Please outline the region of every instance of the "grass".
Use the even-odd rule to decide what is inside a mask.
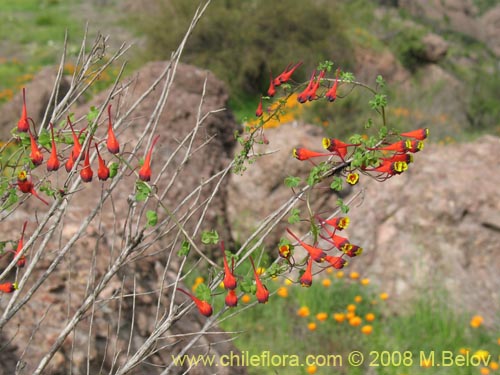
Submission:
[[[80,2],[76,0],[61,1],[55,0],[20,0],[16,1],[0,0],[0,32],[3,55],[0,56],[0,102],[8,100],[27,82],[31,80],[33,76],[41,67],[58,63],[64,40],[64,34],[67,29],[70,36],[70,54],[76,52],[83,34],[83,22],[70,16],[72,7]]]

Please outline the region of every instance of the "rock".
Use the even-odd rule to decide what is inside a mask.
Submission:
[[[441,60],[446,56],[448,49],[448,44],[442,37],[438,35],[433,33],[429,33],[422,38],[422,42],[424,45],[423,55],[421,56],[424,60],[428,62],[435,63]]]
[[[479,20],[481,27],[481,34],[480,36],[483,42],[484,42],[492,49],[496,56],[500,56],[500,41],[498,37],[500,34],[500,5],[497,5],[491,9],[484,14]]]
[[[414,16],[430,20],[434,25],[436,29],[440,30],[448,28],[461,33],[477,38],[480,33],[480,28],[476,19],[478,11],[472,0],[426,0],[424,1],[398,0],[398,6],[408,11]]]
[[[368,82],[378,75],[382,75],[387,82],[403,85],[410,79],[411,75],[399,62],[393,54],[388,50],[384,50],[380,53],[370,49],[359,48],[355,51],[356,59],[355,75],[361,82]]]
[[[37,127],[40,126],[47,108],[57,74],[57,70],[53,67],[45,67],[36,74],[31,82],[27,83],[25,87],[26,91],[26,97],[28,116],[32,118]],[[17,127],[17,123],[21,114],[23,101],[22,96],[22,91],[20,90],[11,101],[4,104],[0,109],[0,140],[8,140],[12,129]],[[58,100],[64,97],[69,89],[70,82],[68,78],[63,76],[59,89],[59,95]]]
[[[500,176],[491,172],[490,168],[500,156],[500,138],[487,136],[469,144],[454,144],[446,146],[429,145],[424,151],[416,155],[415,162],[408,171],[381,184],[367,178],[362,181],[366,189],[364,203],[350,212],[351,224],[349,233],[351,241],[365,248],[363,254],[352,262],[352,269],[359,271],[397,299],[399,304],[417,297],[422,292],[434,290],[438,293],[448,293],[452,306],[472,314],[477,313],[485,317],[486,321],[493,322],[500,310],[500,284],[498,247],[500,232],[494,227],[500,210]]]

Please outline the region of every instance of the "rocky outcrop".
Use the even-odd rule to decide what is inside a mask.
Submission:
[[[498,56],[500,56],[500,41],[498,37],[500,34],[500,5],[497,5],[488,11],[479,19],[479,23],[481,28],[481,32],[480,37],[494,52]]]
[[[424,1],[398,0],[398,6],[408,11],[414,16],[428,19],[434,23],[436,30],[440,30],[448,28],[477,38],[479,35],[479,28],[475,18],[479,13],[472,0],[426,0]]]
[[[490,171],[500,156],[500,138],[487,136],[468,144],[452,144],[445,146],[430,145],[416,157],[408,172],[382,183],[364,178],[366,190],[364,204],[352,210],[350,214],[352,225],[350,232],[351,239],[365,248],[364,254],[352,263],[352,267],[373,279],[399,300],[409,300],[419,293],[431,290],[448,293],[453,305],[471,313],[480,313],[491,324],[500,311],[500,249],[498,245],[500,238],[498,216],[500,212],[500,176]]]
[[[419,18],[424,18],[432,23],[434,31],[438,33],[448,29],[464,34],[476,39],[480,40],[489,46],[496,55],[500,57],[500,46],[497,35],[500,33],[500,6],[497,5],[487,10],[484,14],[480,14],[473,0],[429,0],[423,1],[399,0],[389,5],[394,5],[406,10],[412,15]]]
[[[438,35],[433,33],[429,33],[422,38],[422,42],[424,46],[423,53],[421,57],[426,62],[436,63],[441,60],[446,56],[448,49],[448,44],[442,37]]]

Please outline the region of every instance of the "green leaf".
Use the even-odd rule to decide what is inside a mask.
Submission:
[[[384,79],[381,75],[378,75],[376,78],[376,82],[380,87],[381,88],[383,89],[385,87],[386,83]]]
[[[341,191],[343,187],[343,179],[337,176],[333,178],[333,180],[331,184],[330,183],[330,188],[333,190],[337,191]]]
[[[240,290],[245,293],[254,294],[256,291],[256,287],[253,281],[253,278],[247,277],[246,277],[241,281],[238,283]]]
[[[301,180],[301,178],[299,177],[293,176],[289,176],[285,178],[284,182],[285,186],[290,187],[288,188],[293,188],[298,186]]]
[[[353,73],[349,72],[342,72],[340,77],[342,81],[348,82],[352,82],[355,81],[355,77]]]
[[[349,142],[354,144],[361,143],[362,143],[362,136],[359,134],[354,134],[349,138]]]
[[[7,209],[13,205],[18,202],[19,198],[17,195],[17,189],[14,187],[13,187],[8,190],[8,194],[7,198],[1,206],[0,206],[2,210],[6,210]],[[4,195],[3,193],[2,196]]]
[[[49,133],[46,129],[42,129],[41,133],[38,138],[38,142],[41,146],[49,148],[51,144],[51,137]]]
[[[369,118],[364,126],[365,129],[369,129],[373,126],[373,122],[371,118]]]
[[[268,277],[271,277],[279,275],[281,268],[279,264],[277,263],[272,263],[266,270],[266,274],[270,276]]]
[[[41,185],[40,184],[39,189],[40,191],[45,193],[47,195],[51,197],[54,197],[55,195],[55,191],[51,186],[49,183],[45,183]]]
[[[178,256],[181,257],[187,256],[189,253],[191,248],[191,244],[186,240],[184,240],[181,245],[181,247],[179,251],[177,253]]]
[[[387,95],[383,94],[376,94],[373,99],[369,101],[369,104],[372,109],[376,110],[381,108],[387,106]]]
[[[325,71],[330,72],[332,69],[334,64],[332,61],[326,60],[326,61],[319,63],[317,70],[321,71],[323,70],[327,70]]]
[[[388,133],[388,130],[386,126],[382,126],[379,130],[379,138],[382,139],[386,137]]]
[[[26,133],[22,132],[18,134],[19,139],[20,137],[21,143],[24,147],[30,146],[31,143],[30,138],[28,133]]]
[[[87,114],[86,118],[87,118],[88,123],[92,123],[97,117],[99,113],[99,111],[95,106],[91,106],[88,113]]]
[[[347,214],[349,211],[349,206],[345,204],[343,200],[340,198],[338,198],[336,203],[344,214]]]
[[[209,287],[204,283],[200,283],[196,288],[195,293],[196,296],[200,299],[204,301],[209,301],[211,297],[211,291]]]
[[[152,227],[156,225],[158,221],[158,216],[156,212],[157,211],[149,210],[146,212],[147,224],[147,225]]]
[[[109,177],[112,178],[116,176],[118,170],[119,164],[115,162],[114,162],[109,166],[109,170],[110,172]]]
[[[292,224],[296,223],[300,221],[300,210],[296,208],[293,208],[290,213],[288,220],[289,223]]]
[[[201,239],[202,243],[207,245],[210,244],[217,244],[219,241],[219,236],[216,230],[212,230],[210,231],[206,231],[202,232]]]
[[[135,198],[138,202],[146,200],[151,193],[151,189],[149,185],[146,183],[142,181],[138,180],[137,182],[136,180],[136,193]]]

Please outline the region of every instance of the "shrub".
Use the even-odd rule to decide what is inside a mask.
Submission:
[[[341,11],[335,0],[330,2],[291,0],[275,2],[263,0],[245,0],[240,2],[224,1],[214,2],[194,32],[184,51],[184,61],[210,70],[229,85],[231,93],[239,96],[257,93],[263,89],[269,78],[269,69],[276,75],[282,67],[283,61],[292,61],[303,56],[306,67],[313,68],[316,62],[334,58],[336,63],[348,68],[353,59],[353,54],[344,30]],[[173,0],[165,1],[157,0],[153,13],[148,15],[140,24],[140,30],[144,32],[148,40],[149,54],[156,59],[169,58],[171,52],[179,42],[189,21],[196,3],[182,0]],[[306,79],[304,75],[298,74],[296,79]]]

